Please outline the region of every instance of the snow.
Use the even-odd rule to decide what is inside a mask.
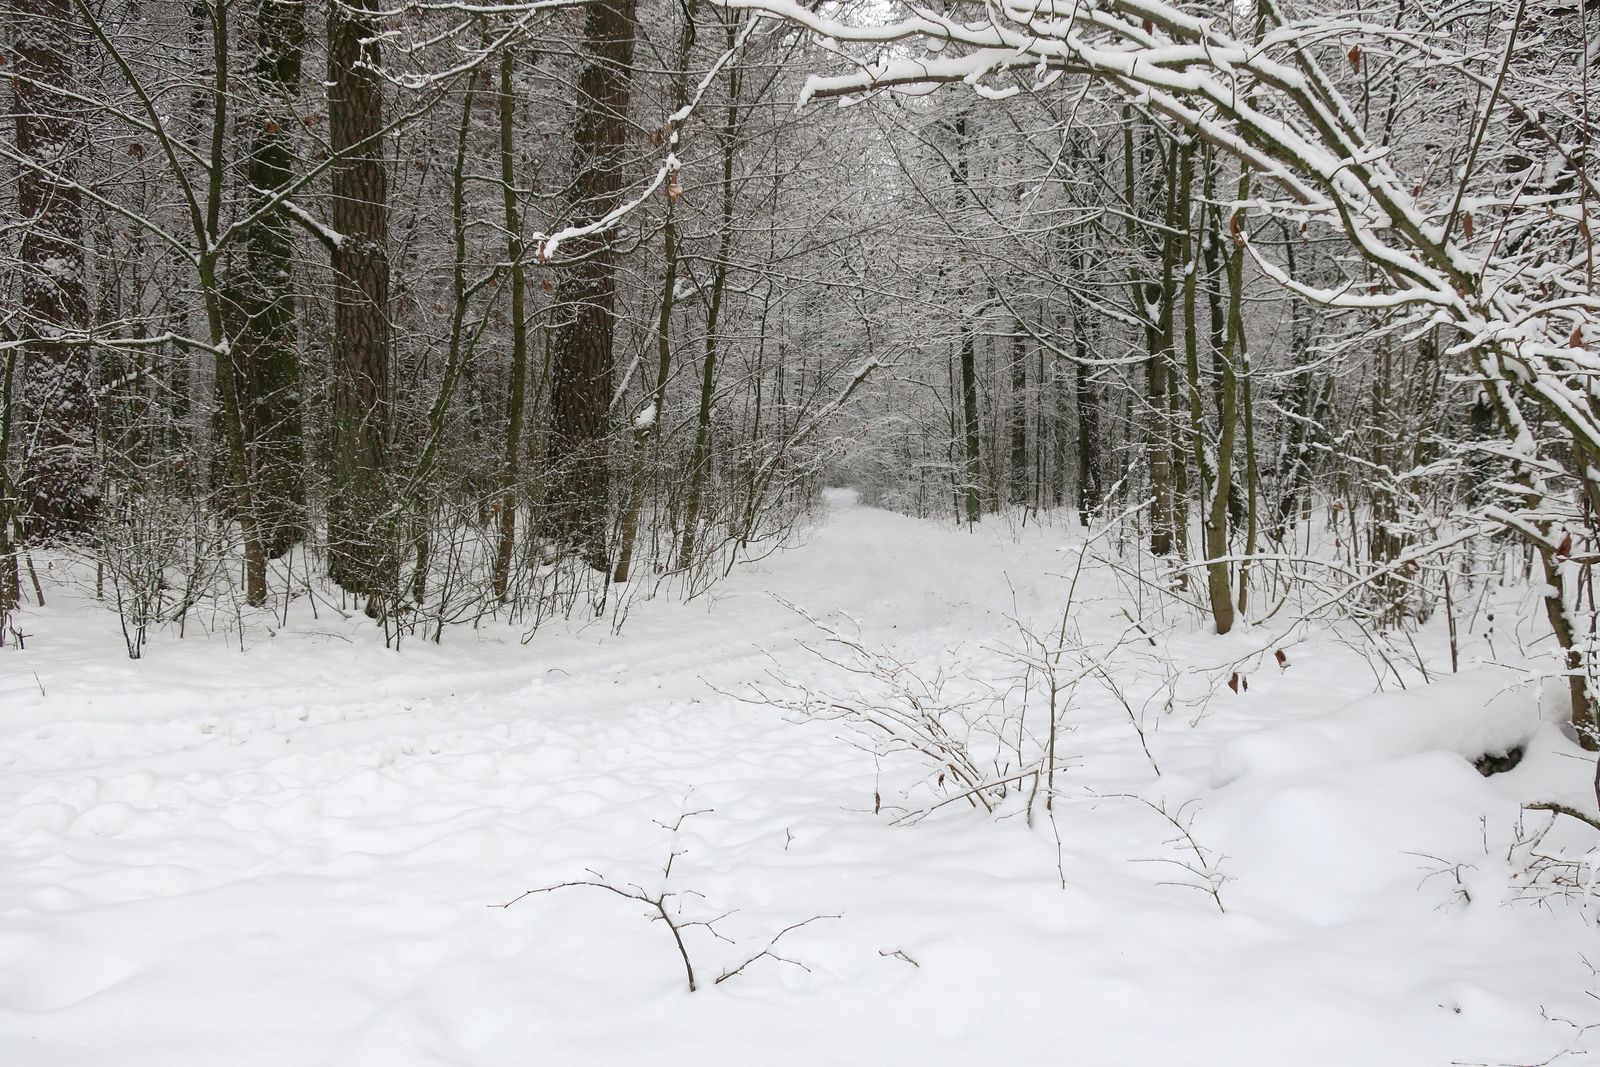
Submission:
[[[1464,633],[1463,673],[1450,677],[1438,620],[1416,637],[1436,684],[1398,664],[1406,690],[1334,626],[1297,632],[1282,667],[1248,627],[1218,639],[1190,615],[1135,605],[1090,548],[1073,615],[1090,644],[1127,632],[1129,607],[1153,634],[1105,653],[1162,773],[1143,755],[1124,706],[1088,680],[1070,695],[1055,820],[984,816],[961,803],[899,826],[894,812],[935,796],[929,772],[901,754],[874,758],[841,724],[794,720],[742,697],[774,672],[838,694],[868,687],[805,651],[816,631],[784,601],[922,668],[956,664],[978,691],[1005,692],[1015,679],[1012,615],[1047,633],[1085,539],[1083,530],[990,520],[967,532],[873,511],[834,490],[828,517],[803,545],[738,570],[706,598],[635,603],[619,635],[605,622],[542,630],[530,644],[488,628],[388,652],[366,623],[303,619],[247,637],[157,638],[140,662],[121,658],[115,618],[57,586],[49,609],[20,614],[27,647],[0,657],[0,991],[0,1060],[37,1067],[270,1065],[991,1063],[1401,1065],[1531,1062],[1591,1047],[1594,905],[1580,891],[1534,896],[1526,836],[1550,823],[1519,804],[1557,798],[1589,810],[1592,766],[1559,732],[1559,681],[1542,690],[1484,642]],[[595,878],[668,898],[686,920],[722,918],[682,931],[702,988],[690,995],[670,931],[643,904],[586,886],[516,899],[524,890]],[[1538,849],[1581,858],[1593,832],[1566,819]],[[1520,744],[1529,754],[1515,770],[1484,779],[1467,759]],[[808,919],[763,958],[715,985],[785,928]],[[1161,811],[1191,833],[1198,857]]]
[[[312,214],[287,198],[283,198],[278,202],[284,211],[312,233],[328,248],[334,250],[340,250],[350,238],[323,224]]]

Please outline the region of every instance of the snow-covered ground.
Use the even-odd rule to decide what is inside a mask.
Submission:
[[[1556,729],[1560,703],[1490,658],[1520,662],[1516,633],[1468,637],[1462,673],[1451,676],[1438,620],[1417,639],[1435,685],[1398,661],[1391,672],[1348,633],[1254,628],[1219,639],[1096,563],[1087,568],[1073,608],[1085,640],[1110,642],[1138,616],[1156,639],[1124,641],[1107,673],[1078,683],[1065,716],[1054,818],[1025,819],[1015,797],[997,819],[955,803],[910,824],[894,816],[935,799],[931,771],[904,755],[874,758],[840,722],[801,721],[746,697],[777,674],[835,694],[863,684],[805,650],[817,631],[785,601],[930,671],[941,663],[1017,702],[1014,617],[1042,631],[1063,602],[1081,530],[990,525],[970,534],[856,506],[836,492],[830,516],[803,546],[742,568],[702,599],[637,603],[619,635],[605,622],[544,629],[526,646],[511,632],[461,629],[390,652],[369,628],[308,621],[248,640],[156,638],[143,661],[126,660],[114,617],[57,589],[49,610],[22,616],[28,648],[0,654],[0,1063],[30,1067],[271,1065],[784,1064],[1391,1065],[1541,1063],[1600,1047],[1594,905],[1541,855],[1583,857],[1593,832],[1568,819],[1531,845],[1550,817],[1519,810],[1530,799],[1590,804],[1591,766]],[[672,931],[641,902],[591,886],[517,895],[575,879],[665,899],[681,930],[701,989],[691,995]],[[1465,758],[1529,741],[1517,769],[1485,779]]]

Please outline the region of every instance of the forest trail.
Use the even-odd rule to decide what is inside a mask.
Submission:
[[[798,721],[747,697],[772,671],[839,694],[860,683],[801,647],[816,632],[785,600],[925,668],[954,663],[1000,693],[1015,683],[1010,615],[1040,627],[1058,614],[1081,531],[1069,527],[948,529],[863,507],[836,491],[828,517],[799,547],[745,567],[703,599],[638,603],[619,635],[605,622],[545,629],[527,645],[499,630],[385,651],[370,630],[302,621],[240,653],[221,638],[154,641],[144,661],[122,660],[113,617],[88,604],[23,619],[30,646],[0,661],[0,912],[0,1051],[27,1067],[272,1065],[781,1064],[1020,1063],[1314,1065],[1535,1062],[1583,1044],[1580,1026],[1600,1020],[1581,953],[1593,932],[1592,906],[1511,892],[1517,805],[1557,781],[1581,791],[1586,771],[1511,673],[1482,666],[1433,688],[1377,695],[1361,656],[1327,632],[1297,638],[1288,671],[1266,662],[1247,694],[1223,690],[1213,664],[1249,654],[1260,633],[1211,638],[1176,616],[1156,629],[1159,648],[1126,647],[1115,670],[1163,773],[1143,757],[1126,708],[1106,690],[1080,686],[1066,719],[1070,754],[1054,820],[990,819],[958,804],[911,825],[892,825],[892,809],[931,797],[924,767],[861,749],[837,725]],[[670,932],[639,903],[581,886],[504,904],[525,890],[599,876],[618,886],[676,892],[686,941],[702,990],[690,996]],[[1091,636],[1114,633],[1129,597],[1107,570],[1089,567],[1074,618]],[[1484,780],[1456,750],[1531,735],[1530,755],[1516,771]],[[790,925],[809,920],[741,974],[714,985]],[[1205,851],[1199,861],[1154,806],[1175,814]]]

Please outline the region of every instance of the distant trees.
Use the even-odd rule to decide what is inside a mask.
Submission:
[[[992,97],[1039,91],[1062,78],[1081,77],[1130,101],[1168,133],[1168,215],[1163,226],[1164,265],[1171,270],[1173,234],[1180,234],[1185,346],[1194,456],[1200,475],[1208,587],[1219,631],[1230,625],[1224,593],[1226,468],[1235,448],[1243,348],[1238,315],[1217,333],[1217,438],[1207,431],[1191,305],[1208,256],[1194,256],[1193,220],[1212,210],[1193,203],[1192,168],[1197,142],[1233,158],[1241,183],[1230,203],[1229,236],[1261,273],[1308,300],[1373,317],[1373,327],[1388,334],[1425,321],[1448,329],[1447,347],[1473,372],[1500,425],[1508,477],[1521,487],[1520,500],[1487,506],[1478,514],[1523,536],[1543,561],[1548,622],[1568,657],[1574,724],[1587,744],[1598,744],[1592,683],[1599,658],[1587,653],[1594,612],[1580,613],[1579,583],[1598,539],[1593,506],[1600,501],[1600,478],[1589,458],[1600,444],[1600,409],[1590,389],[1588,321],[1600,307],[1594,291],[1588,157],[1573,152],[1559,130],[1588,111],[1588,94],[1562,95],[1535,65],[1565,62],[1569,84],[1586,84],[1593,58],[1567,41],[1530,63],[1522,37],[1528,4],[1514,4],[1508,31],[1494,31],[1504,13],[1489,2],[1472,13],[1498,47],[1466,52],[1425,13],[1359,21],[1341,13],[1288,15],[1270,0],[1208,19],[1168,5],[1117,1],[1061,10],[1051,22],[1038,21],[1034,8],[969,22],[959,7],[922,9],[899,21],[851,24],[777,0],[726,0],[734,8],[763,10],[839,43],[924,42],[926,53],[883,57],[807,84],[811,96],[967,82]],[[1360,266],[1331,286],[1305,284],[1251,239],[1244,175],[1252,171],[1282,199],[1263,204],[1289,218],[1340,234]],[[1388,145],[1388,127],[1404,94],[1468,89],[1476,103],[1466,122],[1422,146]],[[1149,467],[1159,536],[1165,510],[1165,448],[1153,435]],[[1156,413],[1167,404],[1170,362],[1153,354],[1148,397]],[[1377,560],[1382,574],[1413,561],[1416,551],[1382,544]],[[1364,71],[1371,39],[1386,70],[1378,87]],[[1324,54],[1318,42],[1335,27],[1345,55]],[[1226,271],[1228,296],[1236,298],[1239,257],[1232,255]],[[1380,511],[1371,519],[1381,532],[1397,519]],[[1147,323],[1159,317],[1146,292]],[[1156,327],[1164,347],[1173,330]],[[1354,105],[1341,80],[1364,102]]]
[[[4,231],[0,276],[13,310],[0,325],[0,604],[17,602],[29,549],[64,545],[99,564],[100,590],[128,617],[131,655],[166,624],[181,630],[200,604],[286,610],[304,594],[356,602],[395,638],[497,613],[531,625],[553,613],[608,604],[605,576],[619,578],[619,601],[673,581],[701,589],[734,556],[781,534],[810,503],[828,446],[819,434],[860,362],[847,346],[816,355],[834,319],[801,314],[800,302],[820,305],[838,232],[824,204],[778,207],[776,190],[795,175],[763,169],[768,158],[801,156],[791,109],[793,39],[700,4],[640,13],[626,3],[387,9],[366,0],[102,4],[52,0],[8,7],[2,56],[14,81],[6,199],[19,221]],[[668,57],[635,77],[635,50]],[[655,375],[639,369],[647,322]],[[839,157],[810,147],[814,173]],[[649,447],[616,449],[619,434]]]

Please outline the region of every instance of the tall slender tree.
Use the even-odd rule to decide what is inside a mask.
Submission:
[[[505,449],[501,469],[496,552],[492,583],[495,598],[502,601],[507,596],[520,497],[519,489],[523,430],[527,394],[528,338],[525,281],[524,246],[515,167],[515,50],[508,47],[502,52],[499,64],[497,105],[500,177],[509,269],[512,350],[507,391]]]
[[[959,379],[961,419],[964,519],[971,525],[981,519],[981,450],[978,414],[975,329],[970,288],[963,285],[958,290],[960,324]],[[970,166],[971,144],[968,107],[961,106],[953,122],[956,145],[956,160],[952,176],[956,187],[958,213],[964,213],[972,202]]]
[[[690,483],[685,508],[680,567],[692,567],[701,524],[703,503],[711,469],[712,420],[719,359],[723,351],[724,312],[735,221],[735,162],[740,121],[741,69],[736,67],[729,77],[728,96],[717,135],[721,164],[717,246],[706,303],[705,336],[695,436],[690,459]],[[735,24],[730,18],[723,24],[728,49],[734,48]]]

